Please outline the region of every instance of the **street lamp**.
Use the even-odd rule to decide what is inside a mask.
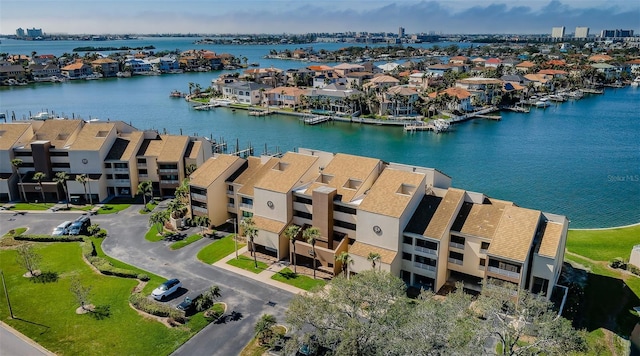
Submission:
[[[232,219],[227,219],[226,222],[233,222],[234,228],[234,239],[235,251],[236,259],[240,258],[238,256],[237,237],[237,219],[235,218],[230,218]]]

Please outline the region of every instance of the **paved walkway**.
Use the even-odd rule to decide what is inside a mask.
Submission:
[[[54,356],[55,354],[49,351],[29,338],[2,321],[0,321],[0,353],[4,356],[21,356],[28,355],[32,356],[39,355]]]
[[[231,265],[227,263],[230,260],[235,258],[235,252],[212,264],[215,266],[257,281],[282,289],[291,293],[298,294],[306,292],[305,290],[271,279],[272,276],[288,266],[286,264],[278,262],[271,262],[268,268],[257,274]],[[238,250],[238,254],[241,255],[249,251],[246,246]]]

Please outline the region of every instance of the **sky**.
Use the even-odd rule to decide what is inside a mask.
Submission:
[[[552,27],[566,26],[566,33],[572,33],[576,26],[588,27],[593,35],[604,29],[632,29],[640,35],[640,1],[630,0],[424,0],[190,0],[0,0],[0,34],[14,34],[17,28],[41,28],[47,34],[103,34],[208,33],[293,33],[363,31],[397,33],[400,26],[404,27],[407,34],[435,32],[450,34],[485,33],[510,33],[515,34],[550,33]]]

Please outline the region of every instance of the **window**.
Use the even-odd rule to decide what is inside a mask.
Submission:
[[[412,254],[404,252],[403,251],[402,257],[403,259],[408,261],[412,261]]]
[[[313,215],[305,212],[294,210],[294,216],[303,218],[311,220]]]
[[[465,238],[460,236],[452,235],[451,238],[451,242],[458,244],[464,245],[465,243]]]
[[[433,241],[428,241],[420,239],[416,239],[416,246],[433,250],[437,250],[437,243],[431,242]]]
[[[242,204],[251,205],[253,205],[253,200],[251,198],[247,198],[243,197],[241,201]]]
[[[413,238],[405,235],[404,237],[403,235],[403,242],[404,244],[413,245]]]
[[[118,179],[129,179],[129,175],[127,174],[115,174],[115,178]]]
[[[32,152],[27,151],[27,152],[14,151],[14,156],[18,157],[31,156],[32,156]]]
[[[229,192],[233,192],[234,190],[234,186],[232,185],[228,185],[227,189]]]
[[[126,163],[114,163],[114,168],[128,168],[128,164]]]
[[[518,266],[517,266],[502,262],[499,262],[498,267],[499,268],[508,271],[512,272],[519,273],[519,269]]]
[[[64,151],[65,152],[55,151],[50,151],[50,156],[54,157],[57,156],[64,157],[68,157],[68,152]]]
[[[418,255],[415,255],[415,262],[422,263],[422,264],[431,266],[435,267],[436,265],[436,260]]]
[[[104,168],[111,168],[111,163],[104,163]]]
[[[356,209],[349,207],[336,204],[334,204],[334,211],[339,212],[346,213],[352,215],[356,215]]]
[[[28,162],[23,162],[20,166],[20,167],[27,168],[34,167],[34,163]]]
[[[488,249],[490,245],[488,242],[481,242],[481,250],[488,250]]]
[[[137,163],[140,164],[146,164],[147,162],[146,163],[146,158],[137,158]]]
[[[233,198],[228,198],[228,204],[233,205],[235,205],[235,199]]]
[[[55,168],[70,168],[70,163],[52,163],[52,167]]]
[[[164,170],[176,170],[178,169],[177,164],[159,164],[158,167],[159,169]]]
[[[481,257],[479,264],[479,266],[483,266],[482,267],[486,266],[486,259],[482,258]]]
[[[195,194],[206,195],[206,190],[204,189],[191,186],[190,189],[191,193]]]
[[[452,251],[450,251],[449,254],[449,258],[452,259],[456,260],[463,261],[464,257],[465,256],[461,253],[456,252]]]
[[[312,204],[312,200],[307,198],[298,196],[294,196],[294,201],[299,203],[311,205]]]
[[[537,294],[546,294],[548,291],[549,280],[537,277],[534,276],[532,290],[531,288],[532,293]]]
[[[111,174],[107,174],[106,177],[106,179],[113,179],[113,175]]]
[[[142,175],[147,175],[148,173],[147,169],[140,169],[139,168],[138,173]]]
[[[253,216],[253,213],[252,212],[242,211],[242,217],[244,218],[248,218]]]

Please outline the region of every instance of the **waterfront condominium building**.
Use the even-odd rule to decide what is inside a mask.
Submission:
[[[587,39],[589,36],[589,27],[576,27],[574,35],[574,38],[579,39]]]
[[[552,39],[557,40],[564,38],[565,32],[565,27],[563,26],[561,27],[554,27],[553,26],[551,35]]]
[[[213,225],[220,225],[232,219],[252,217],[258,232],[255,238],[256,250],[282,260],[293,260],[294,246],[284,233],[289,225],[298,225],[302,231],[294,238],[297,265],[316,266],[318,270],[334,275],[340,273],[342,266],[334,258],[342,252],[347,252],[353,260],[348,268],[351,274],[372,268],[371,253],[377,256],[376,267],[400,277],[410,286],[438,290],[447,284],[462,281],[466,289],[479,290],[484,280],[495,279],[550,296],[557,282],[563,261],[568,222],[566,217],[517,206],[511,202],[490,198],[483,194],[452,187],[451,178],[436,169],[385,162],[379,159],[300,148],[297,152],[289,152],[280,157],[250,157],[246,159],[228,155],[218,155],[208,160],[192,174],[190,184],[191,210],[193,214],[209,216]],[[314,226],[321,231],[313,246],[303,239],[303,230]]]
[[[211,144],[206,138],[185,136],[161,135],[152,130],[141,131],[121,121],[93,122],[66,120],[29,121],[0,123],[0,201],[20,201],[23,194],[28,201],[58,201],[66,199],[61,186],[53,180],[57,172],[66,172],[69,176],[67,183],[70,196],[80,200],[89,200],[89,194],[93,202],[101,201],[111,196],[135,196],[139,182],[150,180],[153,184],[154,196],[169,196],[174,194],[175,189],[186,176],[186,172],[192,165],[199,166],[212,156]],[[75,180],[76,175],[84,175],[88,178],[85,186]],[[43,172],[46,177],[39,182],[33,179],[36,172]],[[11,163],[15,159],[19,159],[21,163],[17,168]]]

